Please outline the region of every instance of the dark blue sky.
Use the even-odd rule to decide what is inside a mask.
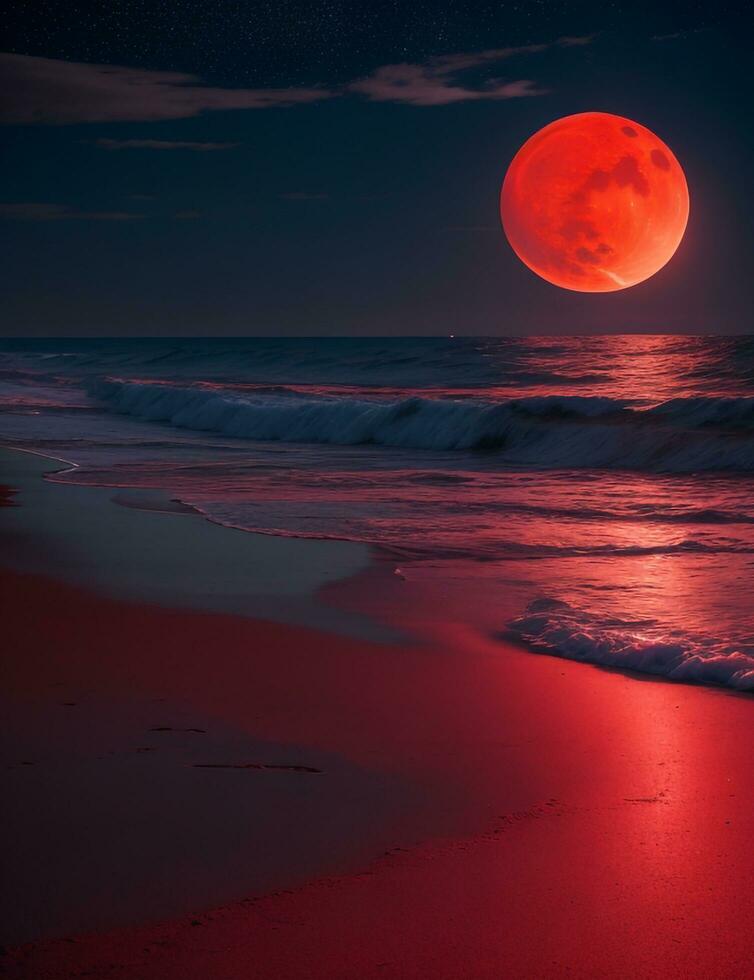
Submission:
[[[726,332],[751,331],[754,206],[751,201],[752,143],[745,27],[725,4],[462,3],[129,3],[63,5],[31,1],[11,15],[9,53],[3,57],[3,185],[0,214],[7,251],[3,267],[6,335],[219,334],[445,334],[566,333],[628,330]],[[586,110],[611,111],[643,122],[671,146],[688,174],[692,218],[685,238],[672,262],[647,282],[623,292],[598,295],[566,292],[535,277],[512,254],[499,227],[497,194],[509,160],[528,135],[558,116]]]

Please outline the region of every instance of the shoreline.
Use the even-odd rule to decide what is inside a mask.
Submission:
[[[33,547],[11,548],[4,564],[20,571],[43,574],[50,572],[63,580],[112,597],[179,607],[196,608],[308,625],[375,639],[393,639],[393,631],[360,615],[331,610],[316,598],[322,586],[348,578],[372,562],[367,545],[340,541],[315,541],[253,534],[210,521],[201,512],[171,505],[169,493],[73,484],[46,480],[45,474],[58,471],[52,462],[75,466],[62,458],[0,445],[0,464],[5,482],[17,488],[16,502],[24,502],[4,521],[4,529],[20,540],[34,541]],[[139,500],[161,501],[161,506],[137,506]],[[189,516],[198,519],[175,524],[175,519]],[[119,497],[129,498],[133,506],[124,506]]]
[[[60,579],[52,552],[45,552],[46,575],[18,569],[2,572],[6,648],[3,693],[10,756],[4,770],[15,822],[6,863],[15,862],[8,907],[16,918],[47,918],[47,937],[9,949],[4,962],[10,978],[126,975],[130,980],[259,977],[474,977],[585,976],[732,977],[742,975],[750,957],[746,937],[754,912],[750,843],[754,830],[754,790],[746,768],[754,754],[750,699],[722,689],[647,680],[531,653],[442,620],[432,636],[388,641],[165,602],[109,596]],[[3,513],[3,528],[27,506],[25,533],[34,534],[34,501],[22,491]],[[133,511],[162,540],[169,540],[172,515]],[[347,581],[325,585],[325,593],[349,592]],[[296,766],[321,769],[321,774],[281,770]],[[260,543],[244,533],[250,553]]]

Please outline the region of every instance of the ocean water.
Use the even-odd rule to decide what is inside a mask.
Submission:
[[[165,489],[221,524],[279,535],[352,539],[372,545],[376,555],[400,570],[400,579],[443,597],[447,614],[467,618],[472,627],[514,637],[537,651],[680,679],[754,690],[754,616],[749,595],[754,577],[754,337],[621,336],[553,338],[98,340],[5,341],[0,343],[0,441],[59,457],[77,465],[55,479],[103,486]]]

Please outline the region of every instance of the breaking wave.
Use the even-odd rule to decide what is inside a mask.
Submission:
[[[556,599],[540,598],[530,603],[523,615],[509,624],[508,633],[536,650],[579,661],[659,675],[675,680],[722,685],[741,691],[754,691],[754,643],[733,643],[696,635],[684,634],[677,630],[662,630],[654,620],[632,621],[601,616]]]
[[[254,440],[352,445],[369,444],[420,450],[485,450],[499,453],[503,463],[554,468],[625,468],[662,472],[691,472],[705,470],[754,471],[754,397],[675,399],[647,409],[637,409],[618,399],[598,396],[536,396],[500,401],[411,397],[393,401],[278,393],[239,393],[231,389],[205,386],[183,387],[163,383],[107,379],[90,382],[89,394],[112,411],[189,429]]]

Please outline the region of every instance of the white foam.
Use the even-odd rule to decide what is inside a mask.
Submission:
[[[509,633],[536,649],[569,659],[660,675],[671,679],[721,685],[744,691],[754,691],[754,645],[684,634],[677,630],[665,631],[654,621],[635,622],[603,616],[556,599],[540,598],[530,603],[524,614],[509,625]]]

